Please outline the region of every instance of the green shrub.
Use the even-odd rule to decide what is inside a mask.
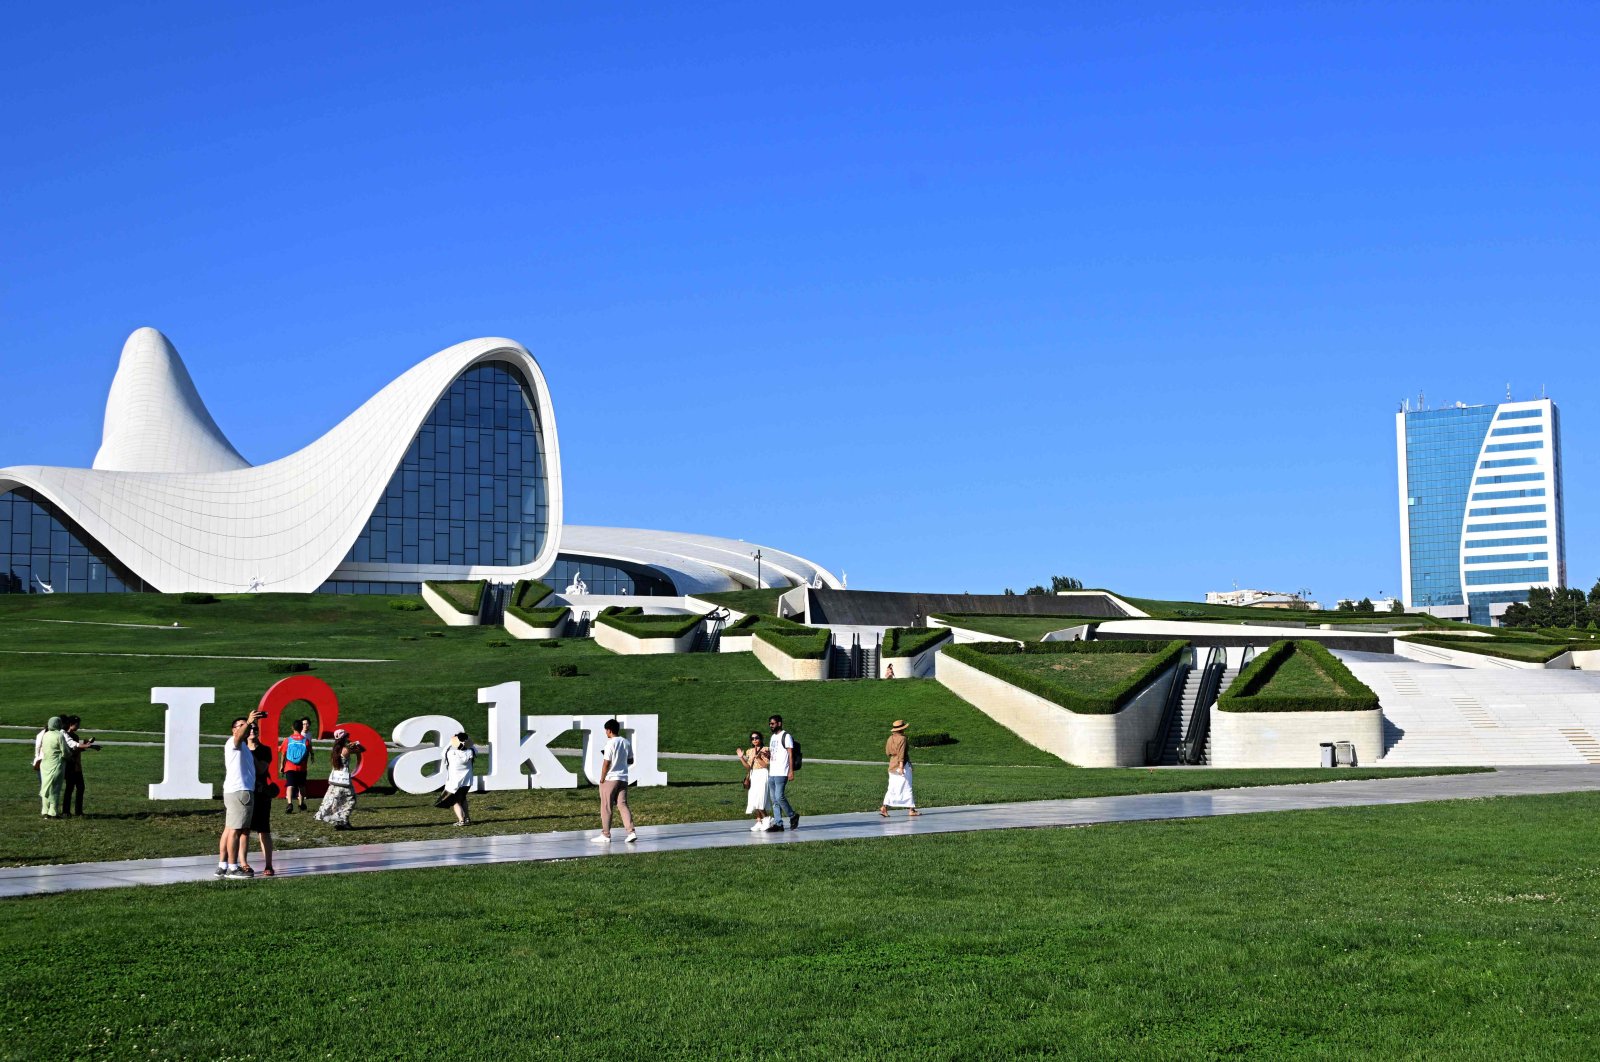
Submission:
[[[219,599],[215,595],[203,592],[185,592],[180,595],[180,602],[189,605],[199,605],[217,603]]]
[[[572,663],[562,663],[552,665],[549,672],[552,677],[576,677],[578,673],[577,665]]]
[[[1009,642],[983,642],[947,646],[942,650],[945,655],[1043,698],[1077,714],[1114,714],[1131,702],[1150,681],[1175,664],[1187,643],[1183,641],[1120,640],[1020,643]],[[1029,672],[1007,665],[1004,657],[1022,655],[1052,655],[1057,654],[1148,654],[1151,658],[1145,665],[1107,692],[1099,694],[1081,693],[1047,681]]]
[[[1224,712],[1357,711],[1378,709],[1379,703],[1377,695],[1352,674],[1325,646],[1310,640],[1276,642],[1250,662],[1218,699],[1217,708]],[[1282,693],[1271,690],[1272,679],[1295,655],[1300,655],[1330,679],[1342,691],[1337,694]]]
[[[825,657],[830,643],[830,631],[796,625],[794,630],[763,625],[756,627],[754,636],[793,659],[821,659]]]
[[[675,675],[670,678],[672,682],[681,684],[686,683],[691,683],[699,681],[698,676],[684,675]]]
[[[675,638],[690,633],[702,622],[703,617],[697,614],[679,615],[644,615],[642,607],[617,608],[613,607],[602,610],[596,622],[640,639]]]
[[[569,606],[558,606],[550,608],[527,608],[509,603],[506,607],[507,613],[536,628],[546,628],[555,627],[564,622],[570,612]]]
[[[418,639],[417,635],[399,635],[396,640],[409,641],[419,640]]]
[[[515,583],[508,599],[509,604],[520,608],[531,609],[537,606],[539,602],[553,593],[552,588],[538,580],[522,579]]]
[[[934,732],[930,733],[912,736],[910,743],[913,748],[924,748],[958,744],[957,740],[946,732]]]
[[[476,617],[481,612],[483,596],[487,585],[487,580],[470,580],[468,581],[428,581],[424,584],[436,593],[460,614]]]
[[[880,654],[882,658],[914,657],[953,636],[949,628],[890,628],[885,631]]]
[[[503,639],[491,639],[486,642],[486,645],[490,647],[508,647],[512,644],[510,641]]]
[[[547,648],[559,648],[562,643],[559,639],[551,638],[541,640],[537,643],[540,647]]]
[[[311,664],[303,661],[271,661],[266,664],[266,669],[269,673],[284,674],[306,672],[312,670]]]
[[[410,599],[404,599],[402,600],[394,600],[389,602],[389,608],[397,611],[408,612],[414,612],[423,610],[425,606],[423,602]]]
[[[446,634],[442,631],[425,631],[425,636],[432,638],[444,638]]]

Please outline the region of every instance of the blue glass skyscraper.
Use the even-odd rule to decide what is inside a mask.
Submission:
[[[1486,624],[1512,602],[1526,600],[1529,588],[1563,586],[1566,581],[1561,478],[1559,413],[1552,400],[1533,401],[1398,412],[1397,417],[1402,583],[1406,608]]]

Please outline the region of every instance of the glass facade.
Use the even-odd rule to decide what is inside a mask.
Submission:
[[[113,559],[108,552],[49,501],[24,487],[0,495],[0,593],[93,592],[125,592],[152,589]]]
[[[1464,604],[1460,575],[1460,549],[1465,511],[1479,453],[1495,416],[1493,405],[1425,411],[1405,414],[1405,458],[1407,474],[1406,518],[1409,524],[1410,602],[1413,608]]]
[[[571,554],[559,554],[551,571],[542,580],[558,592],[571,584],[575,575],[580,575],[590,594],[626,594],[640,596],[677,596],[677,591],[669,579],[660,572],[641,565]]]
[[[365,580],[329,580],[317,588],[317,593],[387,595],[421,594],[421,583]]]
[[[516,566],[534,562],[547,536],[548,494],[542,434],[531,389],[513,366],[495,361],[473,367],[455,381],[417,433],[363,531],[345,558],[347,562],[405,565],[461,565]]]

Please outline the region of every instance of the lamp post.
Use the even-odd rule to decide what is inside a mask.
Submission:
[[[757,589],[762,588],[761,573],[761,567],[762,553],[759,547],[751,556],[756,561],[757,573]]]

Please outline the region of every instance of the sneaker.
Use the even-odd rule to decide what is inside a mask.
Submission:
[[[242,864],[238,869],[244,877],[252,878],[255,876],[255,872],[253,868]]]
[[[638,840],[636,833],[631,832],[626,835],[625,840],[626,843],[634,843]]]
[[[783,823],[774,821],[767,826],[763,832],[783,832],[784,828]]]
[[[611,839],[609,836],[602,834],[598,834],[590,839],[590,843],[595,844],[607,844],[611,843]]]
[[[790,816],[789,825],[790,829],[797,829],[801,817],[797,814],[795,814]]]
[[[247,874],[242,868],[235,868],[225,872],[223,876],[228,879],[232,879],[247,880],[251,875]]]
[[[219,878],[225,877],[227,873],[227,867],[218,865],[220,866],[215,871],[215,876]]]
[[[293,814],[295,809],[292,804],[287,804],[284,813],[286,815]]]
[[[762,832],[767,828],[765,820],[756,820],[750,828],[750,832]]]

